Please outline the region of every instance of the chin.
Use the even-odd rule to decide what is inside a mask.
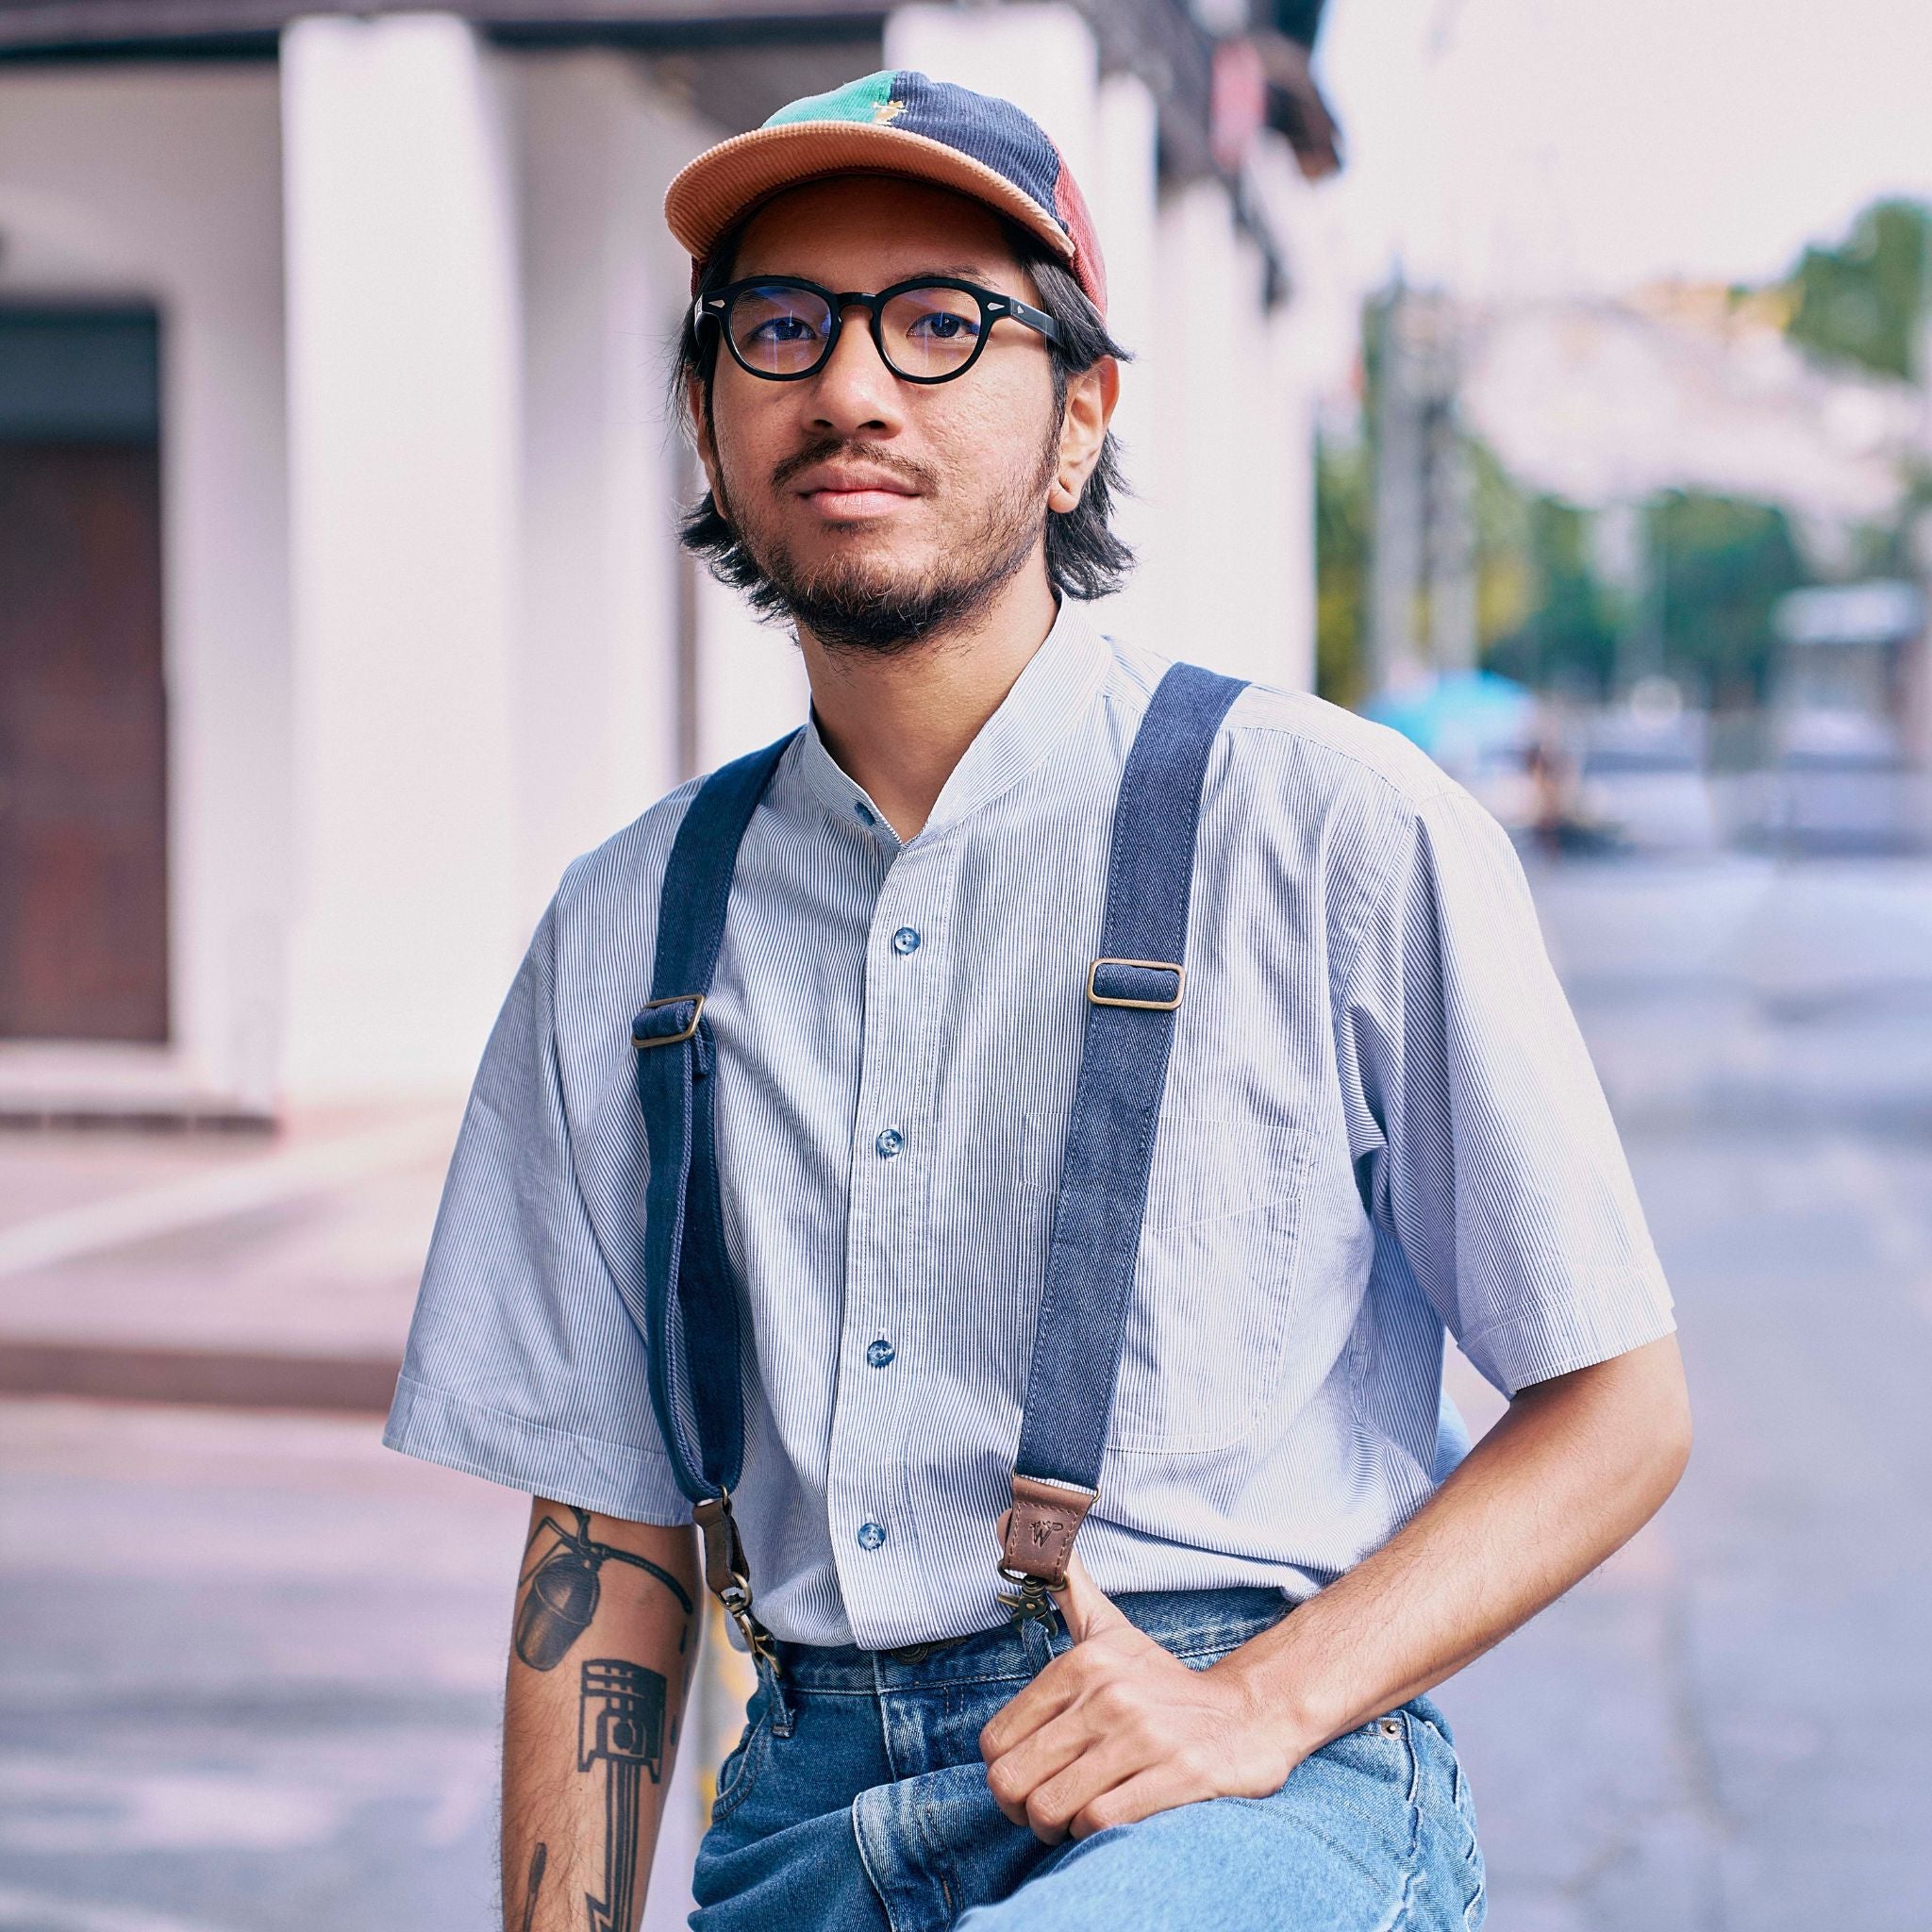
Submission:
[[[876,541],[881,534],[861,525],[842,526],[853,532],[850,541],[821,542],[792,553],[797,572],[821,594],[831,591],[853,596],[876,597],[906,591],[927,582],[933,574],[931,558],[908,557],[904,545]]]

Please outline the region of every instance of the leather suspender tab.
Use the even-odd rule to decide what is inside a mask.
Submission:
[[[1042,1481],[1016,1473],[1012,1480],[1013,1503],[1002,1548],[1001,1572],[1009,1581],[1020,1583],[1029,1579],[1054,1590],[1063,1589],[1075,1534],[1098,1492],[1062,1484]]]
[[[728,1493],[702,1498],[693,1504],[693,1518],[701,1532],[707,1584],[739,1625],[752,1656],[774,1654],[771,1636],[753,1613],[748,1566]]]

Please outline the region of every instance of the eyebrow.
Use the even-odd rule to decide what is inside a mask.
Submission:
[[[930,276],[938,276],[983,282],[991,271],[984,264],[946,264],[942,265],[924,265],[905,275],[896,275],[881,286],[891,286],[893,282],[915,280]],[[769,269],[733,277],[739,280],[758,280],[760,275],[776,275],[792,272]],[[817,275],[801,275],[800,279],[820,280]],[[830,287],[829,283],[821,282],[821,286]]]

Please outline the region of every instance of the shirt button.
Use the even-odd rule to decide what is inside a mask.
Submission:
[[[895,1357],[895,1349],[887,1340],[881,1338],[873,1341],[866,1350],[866,1360],[872,1367],[880,1368],[890,1364]]]
[[[869,1551],[875,1550],[883,1544],[887,1537],[886,1528],[874,1521],[868,1521],[860,1525],[857,1533],[857,1540],[860,1546]]]
[[[871,826],[876,824],[876,815],[862,802],[855,802],[854,809],[857,816],[862,824]]]
[[[895,1128],[883,1129],[876,1137],[874,1144],[877,1155],[882,1158],[891,1158],[901,1151],[905,1143],[904,1136]]]
[[[917,949],[921,943],[922,936],[917,930],[909,926],[902,926],[892,936],[891,943],[894,951],[902,956],[909,954]]]

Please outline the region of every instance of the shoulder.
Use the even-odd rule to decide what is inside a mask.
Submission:
[[[555,893],[556,916],[560,929],[580,931],[616,914],[632,925],[647,907],[655,922],[656,900],[677,828],[704,779],[693,777],[662,797],[640,816],[568,863]]]
[[[1409,816],[1460,787],[1432,758],[1401,734],[1311,693],[1252,682],[1235,702],[1224,725],[1234,757],[1251,771],[1268,770],[1323,798],[1359,797],[1399,816]]]
[[[1410,820],[1463,790],[1443,769],[1402,734],[1308,692],[1250,680],[1232,705],[1218,734],[1226,750],[1224,781],[1261,797],[1274,794],[1303,817],[1349,808],[1399,822]],[[1143,647],[1111,640],[1115,659],[1114,690],[1139,712],[1174,659]]]

